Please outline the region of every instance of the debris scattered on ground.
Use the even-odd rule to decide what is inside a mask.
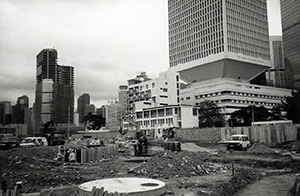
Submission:
[[[230,179],[228,183],[223,183],[217,186],[218,194],[216,195],[234,195],[237,191],[251,183],[252,183],[255,181],[262,179],[262,175],[259,171],[246,169],[239,169],[235,172],[237,173]]]
[[[228,165],[222,164],[217,164],[204,161],[203,156],[202,158],[195,153],[191,153],[183,151],[184,152],[173,152],[167,151],[165,152],[161,152],[154,156],[146,162],[145,162],[139,167],[133,170],[129,170],[129,173],[133,173],[137,175],[141,175],[148,176],[153,178],[157,178],[159,177],[163,178],[178,177],[187,177],[199,175],[203,175],[215,172],[218,172],[222,170],[226,170],[230,169]]]
[[[151,156],[141,157],[133,157],[129,147],[125,152],[119,153],[115,156],[109,156],[105,157],[98,162],[80,163],[69,163],[53,160],[57,153],[57,146],[22,148],[0,151],[0,160],[2,160],[2,169],[8,188],[12,189],[17,181],[22,181],[22,185],[21,192],[37,192],[43,189],[48,189],[52,187],[73,186],[81,184],[88,181],[99,179],[117,177],[141,177],[158,178],[172,183],[167,185],[174,189],[167,190],[174,195],[178,195],[176,190],[181,189],[180,195],[184,190],[186,194],[192,192],[196,195],[233,195],[234,191],[262,177],[254,168],[286,168],[291,168],[290,159],[286,156],[279,154],[275,154],[275,150],[263,144],[255,144],[247,151],[227,151],[225,146],[221,144],[211,144],[199,147],[191,143],[182,146],[183,150],[178,152],[176,151],[164,150],[161,144],[151,143],[156,145],[150,146]],[[234,163],[235,173],[234,177],[231,177],[233,163]],[[201,177],[202,181],[193,181],[192,179]],[[214,175],[217,180],[209,181]]]

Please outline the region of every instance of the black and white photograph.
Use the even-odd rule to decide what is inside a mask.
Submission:
[[[300,195],[300,0],[51,0],[0,0],[0,196],[209,196],[295,196]]]

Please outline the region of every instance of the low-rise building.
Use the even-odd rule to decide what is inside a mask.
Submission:
[[[173,105],[179,104],[179,89],[180,87],[179,82],[179,78],[178,74],[174,72],[169,71],[167,72],[162,72],[157,79],[151,79],[146,76],[144,71],[134,79],[128,80],[127,101],[127,112],[131,112],[135,111],[135,104],[138,102],[148,101],[156,107],[160,106]]]
[[[217,103],[218,107],[222,109],[222,113],[228,116],[231,113],[235,111],[251,105],[259,107],[262,106],[270,110],[275,106],[282,104],[282,102],[286,97],[291,96],[291,89],[278,88],[266,86],[251,84],[245,81],[237,80],[226,78],[217,78],[215,79],[200,82],[190,83],[185,89],[181,89],[181,103],[184,104],[194,105],[197,106],[201,102],[207,100],[211,100]]]

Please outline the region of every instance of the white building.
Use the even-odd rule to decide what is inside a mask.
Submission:
[[[275,105],[276,106],[280,105],[286,96],[291,96],[291,90],[287,89],[258,85],[250,84],[246,82],[225,78],[219,78],[200,82],[192,83],[185,88],[186,89],[181,89],[181,104],[197,105],[201,102],[207,100],[211,100],[215,102],[222,109],[222,113],[227,115],[237,110],[250,105],[253,105],[258,107],[263,106],[268,109],[272,109]]]
[[[151,105],[144,103],[144,105],[140,102],[139,104],[140,108],[137,108],[135,112],[135,121],[138,125],[140,130],[147,134],[145,135],[152,136],[155,138],[160,138],[163,136],[164,132],[171,128],[194,128],[199,127],[198,118],[197,107],[184,105],[173,105],[154,107]]]
[[[151,79],[146,76],[144,72],[143,72],[134,79],[128,80],[127,103],[127,111],[132,112],[136,110],[135,105],[139,102],[143,102],[145,101],[152,105],[156,107],[161,106],[171,105],[175,105],[179,103],[179,92],[180,88],[179,79],[178,73],[169,71],[167,72],[162,72],[157,79]]]
[[[137,124],[139,129],[148,135],[158,138],[162,137],[165,130],[172,128],[189,128],[198,127],[198,118],[196,106],[191,106],[179,105],[180,99],[180,82],[178,73],[170,71],[160,73],[158,78],[152,79],[146,77],[145,73],[142,73],[135,78],[128,81],[127,101],[128,103],[128,113],[133,114],[133,123],[124,122],[123,126],[125,129],[130,128],[131,123],[133,130]]]

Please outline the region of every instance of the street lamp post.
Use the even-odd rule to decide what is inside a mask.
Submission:
[[[254,114],[253,105],[251,104],[252,118],[252,126],[254,122]]]

